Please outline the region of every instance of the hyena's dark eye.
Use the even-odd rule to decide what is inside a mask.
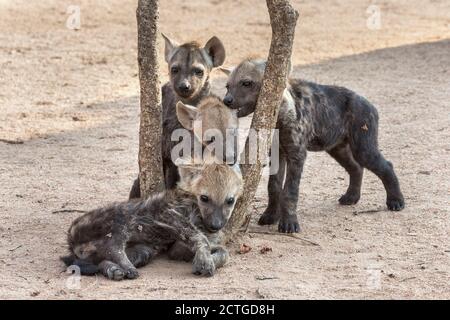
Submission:
[[[247,80],[243,80],[245,81],[242,81],[242,86],[247,87],[253,86],[252,85],[252,81]]]
[[[196,76],[202,77],[204,75],[204,71],[200,69],[194,69],[193,71]]]
[[[209,201],[209,197],[205,195],[201,195],[200,198],[201,201],[204,202],[208,202]]]
[[[171,68],[171,73],[173,74],[177,74],[179,71],[179,67],[175,67],[175,66]]]
[[[231,198],[226,199],[226,204],[230,205],[234,204],[235,200],[235,198],[233,197],[229,197]]]

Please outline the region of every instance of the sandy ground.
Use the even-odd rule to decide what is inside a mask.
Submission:
[[[149,298],[239,298],[450,298],[450,215],[449,211],[450,137],[449,119],[450,93],[450,2],[446,0],[346,1],[292,1],[301,13],[293,57],[296,75],[318,82],[346,86],[364,95],[378,107],[380,114],[380,144],[385,156],[394,163],[407,201],[407,209],[399,213],[385,212],[385,191],[372,173],[365,173],[362,198],[359,204],[351,207],[340,207],[336,201],[346,189],[348,178],[343,169],[324,153],[309,153],[302,183],[298,214],[303,228],[300,235],[320,246],[280,235],[249,234],[230,246],[231,262],[213,278],[199,278],[190,274],[190,264],[172,262],[163,257],[141,270],[141,277],[136,281],[111,282],[101,277],[83,278],[80,283],[66,275],[58,257],[66,252],[65,234],[70,222],[81,213],[51,213],[63,209],[85,210],[126,198],[137,169],[138,130],[138,85],[136,55],[135,0],[25,1],[0,0],[0,139],[24,142],[20,144],[0,143],[0,298],[62,299],[87,298],[110,299]],[[264,1],[176,0],[161,2],[161,30],[181,41],[196,39],[203,41],[216,34],[223,40],[228,52],[227,64],[231,66],[247,55],[266,55],[270,39],[270,30]],[[72,4],[80,5],[82,22],[80,31],[66,29],[67,7]],[[367,7],[375,3],[381,10],[381,30],[371,30],[366,27]],[[254,204],[254,220],[262,213],[267,199],[264,178]],[[217,93],[223,93],[224,79],[217,71],[213,79]],[[239,244],[244,242],[254,249],[246,255],[235,254]],[[273,251],[263,255],[258,251],[265,245]],[[167,73],[161,60],[164,77]],[[382,209],[374,213],[363,212]]]

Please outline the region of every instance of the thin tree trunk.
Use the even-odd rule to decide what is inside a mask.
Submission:
[[[159,14],[159,0],[139,0],[136,14],[137,18],[138,32],[138,56],[140,83],[140,107],[141,111],[140,118],[139,147],[139,170],[140,188],[142,197],[147,197],[150,193],[163,190],[164,186],[161,153],[161,86],[159,76],[159,66],[157,40],[159,32],[158,28]]]
[[[283,92],[286,86],[289,64],[291,56],[298,13],[290,4],[288,0],[266,0],[271,22],[272,34],[271,44],[261,91],[259,95],[251,126],[252,130],[255,130],[266,143],[262,145],[258,142],[258,148],[264,148],[264,150],[257,150],[259,155],[268,155],[271,144],[271,138],[270,129],[275,129],[280,103],[281,105]],[[254,197],[261,177],[262,167],[261,159],[257,158],[256,164],[243,165],[244,189],[243,195],[238,202],[227,226],[227,234],[228,238],[235,234],[250,217],[251,213],[249,207]],[[244,149],[246,150],[248,146],[248,140]]]

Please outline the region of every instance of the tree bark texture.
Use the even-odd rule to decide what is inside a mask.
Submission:
[[[139,0],[136,14],[137,18],[138,36],[138,56],[140,87],[140,112],[139,151],[139,174],[141,195],[145,198],[154,192],[160,191],[164,189],[164,184],[161,153],[161,136],[162,132],[161,115],[161,85],[159,75],[159,65],[157,40],[159,33],[158,22],[159,24],[159,0]]]
[[[272,32],[271,44],[262,86],[252,120],[251,129],[266,135],[262,139],[267,139],[267,143],[258,144],[258,148],[263,148],[266,150],[258,150],[258,154],[268,155],[271,144],[271,138],[270,129],[275,129],[278,115],[279,107],[282,101],[283,92],[286,87],[289,66],[292,50],[298,13],[291,5],[288,0],[266,0],[269,13]],[[226,232],[228,240],[236,233],[251,216],[250,205],[254,198],[261,176],[263,166],[262,159],[257,159],[256,164],[245,164],[243,167],[244,191],[236,206],[228,224]],[[248,140],[244,149],[247,150]]]

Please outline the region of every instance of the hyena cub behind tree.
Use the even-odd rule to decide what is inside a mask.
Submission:
[[[188,157],[192,155],[197,158],[201,159],[204,154],[206,157],[213,156],[220,162],[224,162],[230,164],[235,164],[237,160],[238,145],[237,140],[237,131],[239,123],[236,110],[228,109],[219,97],[211,95],[202,99],[197,105],[197,107],[187,105],[179,101],[176,106],[176,116],[179,122],[185,130],[175,131],[173,133],[174,140],[181,138],[181,143],[174,141],[175,146],[171,150],[171,158],[176,160],[179,156]],[[180,155],[180,151],[190,153]]]
[[[169,81],[162,88],[162,114],[163,119],[162,130],[162,157],[165,182],[166,189],[170,189],[175,188],[179,177],[177,168],[171,159],[171,150],[177,144],[171,140],[172,131],[183,128],[182,124],[178,120],[176,114],[176,106],[179,101],[191,106],[197,106],[201,99],[210,95],[211,87],[209,76],[212,70],[220,66],[224,63],[226,54],[225,49],[221,41],[215,36],[210,39],[203,47],[195,42],[191,42],[180,45],[175,41],[162,34],[165,41],[165,61],[167,62],[169,71]],[[129,199],[140,198],[140,186],[139,179],[136,179],[130,192]]]
[[[363,168],[367,168],[378,176],[383,183],[387,193],[387,205],[390,210],[398,211],[404,209],[405,203],[392,164],[383,157],[378,148],[378,114],[376,108],[364,98],[343,87],[321,85],[297,79],[290,78],[283,95],[276,126],[279,131],[280,150],[279,169],[278,173],[270,176],[268,188],[269,204],[259,221],[260,225],[279,223],[279,232],[299,232],[299,227],[296,211],[300,180],[307,151],[325,151],[337,161],[350,174],[350,183],[346,192],[338,201],[343,205],[356,204],[360,198]],[[266,64],[263,60],[249,60],[242,61],[233,71],[223,69],[229,76],[227,84],[227,93],[223,101],[229,108],[238,109],[238,117],[246,116],[254,111],[261,87]]]
[[[68,230],[68,240],[70,255],[62,258],[66,265],[78,265],[82,274],[89,276],[100,272],[112,280],[132,279],[138,276],[137,268],[148,264],[153,257],[162,251],[169,250],[169,255],[180,260],[187,258],[184,249],[188,250],[188,259],[193,259],[193,274],[212,276],[216,269],[224,265],[228,257],[228,252],[219,243],[220,231],[229,219],[242,188],[242,178],[236,166],[232,167],[225,164],[206,163],[199,165],[179,162],[178,166],[180,174],[180,181],[177,188],[154,195],[146,200],[125,202],[94,210],[76,219]],[[174,244],[184,244],[180,253],[179,247]],[[174,256],[180,254],[179,258]]]

